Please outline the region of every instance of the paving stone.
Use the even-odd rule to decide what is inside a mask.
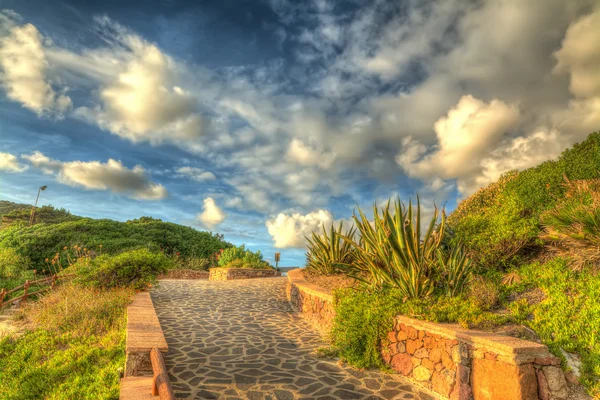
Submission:
[[[242,399],[285,400],[316,399],[322,400],[383,399],[382,392],[396,393],[396,398],[415,398],[425,400],[426,396],[414,396],[415,390],[405,378],[373,370],[360,371],[315,357],[315,350],[327,345],[323,335],[292,309],[285,296],[286,278],[265,278],[261,279],[214,282],[203,280],[164,280],[152,289],[151,294],[169,349],[165,361],[177,399]]]

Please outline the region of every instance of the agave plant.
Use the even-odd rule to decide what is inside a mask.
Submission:
[[[356,249],[356,258],[353,264],[347,267],[355,278],[375,287],[390,286],[398,288],[405,297],[412,298],[424,297],[432,293],[434,289],[433,273],[437,258],[437,251],[442,245],[446,219],[445,212],[436,208],[428,225],[422,227],[421,208],[420,200],[417,196],[417,205],[415,210],[411,200],[406,208],[398,198],[392,203],[388,202],[381,212],[375,203],[373,207],[373,220],[372,224],[359,207],[353,218],[360,235],[360,242],[348,237],[343,237]],[[441,222],[437,223],[441,215]]]
[[[312,232],[311,237],[306,238],[308,242],[307,261],[306,269],[311,273],[318,275],[331,275],[339,272],[344,266],[352,264],[354,253],[352,245],[347,241],[342,238],[342,234],[345,238],[354,239],[356,228],[352,227],[344,233],[343,223],[342,221],[336,229],[333,222],[328,230],[323,224],[321,232]]]
[[[471,280],[472,274],[472,265],[470,261],[463,250],[462,245],[459,244],[451,249],[449,253],[445,256],[443,252],[438,249],[438,276],[436,280],[442,288],[446,296],[455,296],[461,293],[467,287]]]

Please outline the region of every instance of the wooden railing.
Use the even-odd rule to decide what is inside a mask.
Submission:
[[[152,396],[157,396],[158,394],[160,400],[176,400],[164,362],[164,358],[158,347],[152,347],[150,354],[153,372],[152,391]]]
[[[76,274],[58,275],[56,274],[49,277],[31,281],[27,280],[24,284],[7,291],[6,289],[0,290],[0,310],[3,308],[20,300],[20,305],[25,304],[28,298],[29,297],[54,289],[57,281],[60,280],[72,278]],[[25,292],[19,297],[8,299],[8,296],[21,290],[22,288]],[[45,286],[39,289],[34,292],[30,292],[29,290],[31,286]]]

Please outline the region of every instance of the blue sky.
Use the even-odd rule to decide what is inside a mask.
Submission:
[[[522,0],[490,1],[445,0],[411,1],[177,1],[125,2],[2,0],[0,18],[0,199],[32,203],[39,185],[49,185],[40,202],[66,208],[79,215],[125,220],[145,215],[226,234],[225,239],[271,256],[281,250],[284,266],[304,263],[304,236],[323,223],[349,219],[356,204],[364,208],[398,195],[405,200],[419,192],[427,212],[436,204],[453,210],[458,201],[511,169],[524,169],[551,158],[600,127],[600,9],[597,1]]]

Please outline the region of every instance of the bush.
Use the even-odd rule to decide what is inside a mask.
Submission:
[[[162,253],[154,253],[144,248],[140,249],[127,251],[115,256],[103,255],[98,257],[93,260],[79,272],[82,277],[81,281],[86,282],[94,286],[103,288],[130,287],[137,289],[143,289],[150,283],[155,281],[156,276],[167,271],[173,265],[172,260]]]
[[[353,263],[354,257],[354,252],[350,241],[354,240],[356,228],[352,228],[344,232],[343,227],[343,222],[341,222],[336,230],[332,222],[330,229],[328,231],[323,225],[321,234],[313,232],[310,238],[307,237],[308,245],[308,250],[306,254],[306,271],[315,275],[331,275],[342,272],[344,264],[348,265]],[[342,235],[350,240],[343,240]]]
[[[472,281],[469,290],[469,297],[471,301],[483,310],[490,310],[497,306],[500,300],[500,290],[497,284],[493,281],[480,276]]]
[[[255,252],[245,249],[244,245],[238,247],[236,246],[223,250],[217,255],[218,261],[218,265],[222,267],[237,268],[270,268],[270,266],[267,262],[263,260],[263,257],[260,251]],[[236,265],[238,266],[231,266]]]
[[[512,307],[513,311],[540,336],[542,340],[555,354],[560,355],[559,349],[577,353],[581,356],[583,365],[581,380],[592,396],[600,396],[600,340],[597,334],[600,330],[600,276],[586,268],[581,271],[572,271],[566,259],[557,258],[542,264],[538,262],[522,266],[519,273],[524,281],[518,285],[522,287],[540,288],[547,296],[541,303],[533,305],[520,304]],[[533,318],[524,318],[528,314],[533,314]]]
[[[600,261],[600,179],[571,181],[567,179],[565,183],[565,196],[559,200],[554,208],[543,213],[541,218],[544,225],[544,231],[542,237],[553,249],[563,256],[569,257],[574,268],[580,270],[588,266],[597,267]]]
[[[2,363],[0,370],[0,398],[10,400],[51,399],[61,400],[80,399],[116,399],[119,395],[119,369],[125,365],[125,344],[126,308],[133,294],[133,290],[119,289],[104,291],[73,285],[64,285],[53,291],[39,301],[28,305],[24,312],[24,325],[29,329],[23,336],[0,339],[0,359]]]
[[[340,355],[345,361],[358,368],[367,368],[374,367],[385,368],[380,352],[380,343],[393,328],[394,317],[400,314],[415,318],[437,322],[458,322],[464,327],[480,329],[490,329],[510,321],[509,317],[498,315],[483,311],[471,300],[461,296],[455,297],[447,297],[443,296],[432,299],[424,299],[402,300],[403,294],[400,290],[388,288],[380,291],[367,291],[351,289],[344,289],[336,292],[335,305],[336,314],[331,334],[332,338],[332,344],[337,348]]]
[[[14,248],[20,254],[29,258],[32,263],[32,267],[38,270],[45,268],[45,258],[51,259],[65,246],[71,248],[76,244],[99,253],[99,246],[102,245],[102,254],[118,254],[126,250],[144,247],[155,248],[169,255],[179,252],[182,258],[193,257],[209,258],[221,249],[227,248],[232,245],[224,241],[221,235],[198,231],[192,228],[165,222],[145,220],[141,223],[126,223],[109,220],[97,220],[85,218],[74,221],[64,222],[56,224],[38,224],[31,227],[19,224],[0,230],[0,248]]]
[[[563,184],[563,175],[572,180],[597,178],[600,167],[600,131],[590,135],[584,142],[574,145],[572,149],[566,149],[557,160],[545,162],[536,167],[519,172],[513,171],[461,202],[455,211],[448,218],[448,226],[454,234],[453,243],[464,243],[468,253],[480,270],[499,269],[508,269],[517,265],[525,258],[541,249],[543,242],[538,238],[541,230],[540,216],[543,212],[554,207],[557,201],[563,198],[566,190]]]
[[[25,256],[18,254],[16,250],[11,248],[0,248],[0,278],[5,279],[12,279],[20,277],[21,275],[31,267],[31,261]]]

